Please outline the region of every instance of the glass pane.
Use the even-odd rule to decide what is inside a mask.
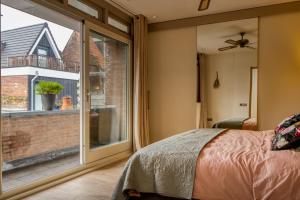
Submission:
[[[111,17],[108,17],[108,24],[124,32],[129,33],[129,26],[124,24],[121,22]]]
[[[95,148],[126,140],[127,138],[127,84],[128,50],[128,45],[113,39],[104,36],[95,32],[90,32],[89,39],[89,73],[90,95],[90,148]]]
[[[2,165],[3,191],[23,187],[34,182],[66,171],[80,166],[80,92],[79,88],[80,78],[80,33],[78,28],[72,28],[71,25],[79,27],[81,23],[53,11],[24,0],[18,0],[19,5],[27,3],[30,8],[23,12],[22,10],[13,8],[18,6],[15,1],[5,1],[6,4],[1,4],[1,42],[2,46],[1,51],[1,123],[2,145]],[[62,85],[64,87],[53,91],[53,86]],[[43,88],[39,93],[35,88]],[[43,12],[47,17],[39,16]],[[28,11],[37,14],[32,16]],[[20,46],[27,50],[21,51]],[[52,94],[47,93],[50,89]]]
[[[38,55],[42,55],[47,56],[47,51],[43,49],[38,49]]]
[[[98,11],[95,9],[77,0],[68,0],[68,4],[80,10],[85,13],[94,17],[98,19],[99,17]]]

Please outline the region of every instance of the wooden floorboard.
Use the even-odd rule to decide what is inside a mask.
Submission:
[[[88,200],[109,200],[120,175],[126,162],[127,161],[122,161],[100,169],[79,177],[72,180],[49,189],[25,198],[27,200]]]

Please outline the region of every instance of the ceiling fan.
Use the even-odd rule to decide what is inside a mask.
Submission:
[[[210,0],[200,0],[200,5],[199,3],[198,11],[202,11],[208,9],[210,4]]]
[[[225,43],[231,44],[231,46],[228,46],[217,49],[220,51],[223,51],[228,50],[239,47],[242,48],[256,49],[254,47],[248,46],[254,43],[250,43],[250,41],[249,40],[244,38],[245,32],[241,32],[240,35],[241,35],[241,39],[236,41],[231,39],[225,41]]]

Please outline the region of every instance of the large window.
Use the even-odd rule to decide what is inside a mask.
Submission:
[[[91,22],[97,20],[87,15],[83,15],[84,21],[77,21],[58,12],[27,0],[11,1],[4,0],[1,5],[1,123],[2,151],[2,186],[4,192],[15,189],[12,193],[27,189],[23,186],[33,187],[72,172],[91,166],[96,162],[105,162],[101,159],[113,156],[117,158],[127,157],[131,152],[132,142],[130,122],[131,118],[130,90],[131,50],[131,39],[120,32]],[[95,17],[99,16],[98,20],[102,19],[101,10],[92,4],[85,5],[80,1],[61,1],[69,11],[73,12],[75,7]]]
[[[24,1],[18,1],[18,5],[14,5],[12,0],[11,4],[1,5],[1,43],[3,44],[1,54],[1,112],[2,156],[3,160],[2,169],[3,179],[2,183],[4,191],[21,187],[42,179],[55,175],[80,165],[80,87],[80,23],[72,19],[40,6]],[[53,96],[44,93],[40,93],[36,90],[41,85],[45,91],[49,89],[51,85],[61,85],[61,90],[56,90]],[[21,11],[18,7],[31,7],[30,11],[36,15]],[[51,16],[51,21],[46,19]]]
[[[127,38],[119,35],[87,21],[84,28],[85,33],[86,49],[85,60],[85,86],[84,90],[86,93],[85,109],[86,113],[85,118],[85,161],[88,163],[123,152],[131,150],[132,146],[131,140],[130,115],[130,57],[131,41]]]
[[[92,31],[89,37],[89,63],[90,97],[91,114],[90,129],[90,148],[95,148],[123,141],[127,139],[127,112],[128,114],[127,105],[128,105],[127,98],[128,94],[127,89],[128,53],[128,45],[126,44]]]

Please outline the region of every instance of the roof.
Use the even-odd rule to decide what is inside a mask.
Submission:
[[[8,65],[7,60],[8,57],[20,56],[24,56],[28,55],[38,38],[44,29],[48,27],[48,23],[40,23],[42,24],[37,24],[29,26],[14,29],[1,32],[1,44],[5,43],[5,47],[1,52],[1,66],[6,66]]]

